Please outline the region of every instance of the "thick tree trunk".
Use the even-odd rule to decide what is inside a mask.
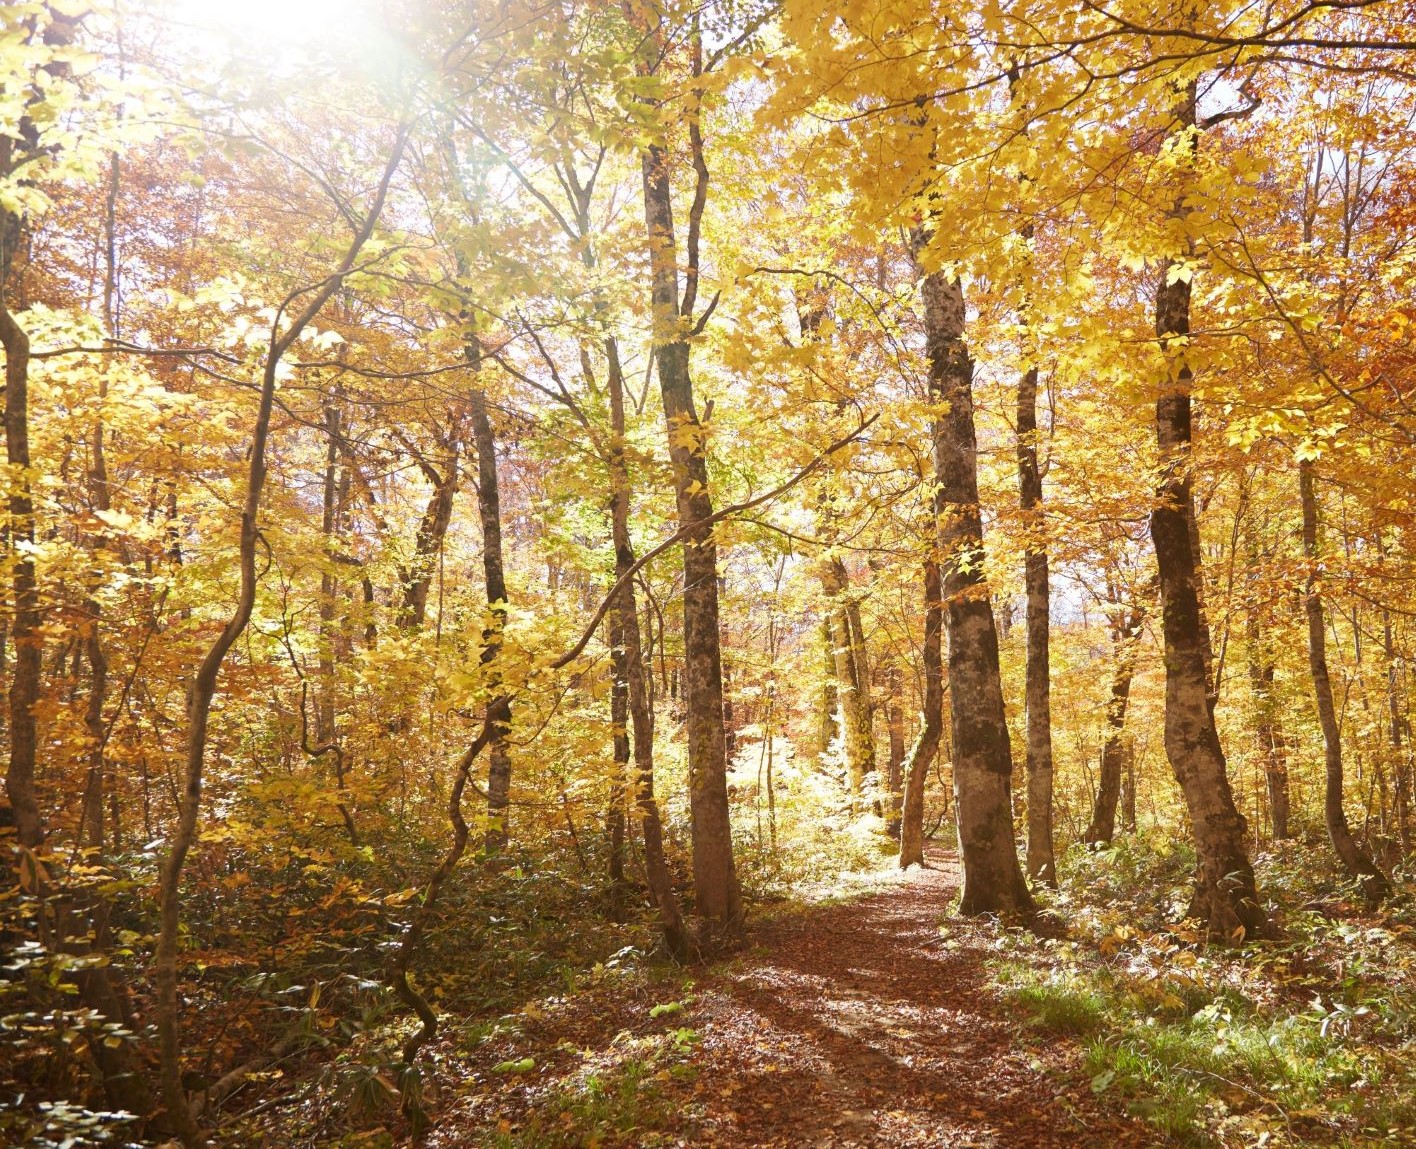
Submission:
[[[713,511],[706,457],[706,433],[696,410],[690,366],[690,346],[685,337],[686,317],[680,307],[670,178],[666,150],[656,145],[645,149],[642,159],[645,214],[651,261],[655,356],[666,423],[680,527],[687,533],[683,546],[684,663],[683,667],[696,907],[700,916],[728,935],[740,929],[743,907],[734,863],[726,773],[727,769],[718,602],[717,550],[711,519]],[[696,266],[690,268],[690,291],[696,290]]]
[[[920,730],[910,751],[904,768],[905,786],[901,815],[899,869],[906,869],[911,865],[924,865],[923,828],[925,787],[929,769],[937,753],[942,731],[943,691],[942,648],[943,614],[940,567],[933,559],[927,559],[923,567],[923,583],[925,618],[922,652],[923,698]]]
[[[1183,356],[1190,329],[1190,268],[1177,260],[1164,261],[1156,291],[1156,333],[1167,358],[1167,376],[1160,382],[1156,408],[1157,437],[1163,468],[1150,527],[1159,569],[1166,675],[1165,747],[1185,798],[1195,838],[1198,865],[1190,915],[1204,922],[1211,937],[1230,941],[1253,935],[1266,925],[1247,852],[1245,823],[1234,802],[1213,714],[1207,631],[1201,611],[1195,512],[1190,475],[1192,373]],[[1179,147],[1194,147],[1196,87],[1192,82],[1184,91],[1176,113]],[[1184,220],[1183,204],[1178,196],[1175,217]]]
[[[1190,913],[1204,922],[1213,938],[1236,939],[1258,932],[1265,923],[1247,853],[1245,823],[1234,802],[1213,716],[1197,587],[1198,578],[1189,520],[1195,514],[1188,471],[1191,436],[1190,369],[1177,359],[1155,407],[1158,439],[1165,467],[1150,525],[1159,568],[1166,672],[1165,747],[1190,813],[1198,856],[1196,886]],[[1190,286],[1185,278],[1168,284],[1168,265],[1157,291],[1157,333],[1163,341],[1188,335]]]
[[[1308,628],[1309,665],[1325,748],[1325,824],[1335,853],[1348,874],[1359,881],[1369,906],[1376,906],[1390,891],[1390,882],[1356,841],[1348,825],[1343,802],[1343,760],[1341,739],[1326,654],[1325,613],[1320,591],[1320,571],[1317,535],[1317,511],[1312,460],[1299,459],[1299,471],[1303,548],[1308,567],[1305,589],[1305,606]]]
[[[1033,901],[1018,861],[1013,832],[1011,801],[1012,760],[1001,683],[997,634],[983,567],[983,540],[977,481],[977,459],[972,390],[973,362],[964,343],[965,305],[961,282],[937,271],[924,280],[923,293],[931,402],[943,406],[932,427],[933,469],[938,491],[936,519],[942,571],[942,593],[949,644],[948,665],[953,717],[952,738],[956,814],[964,874],[961,912],[968,914],[1033,909]]]
[[[0,279],[0,342],[6,354],[4,422],[8,463],[15,476],[8,499],[7,543],[11,559],[10,639],[15,650],[9,685],[8,708],[9,757],[6,778],[6,790],[18,844],[33,849],[42,843],[42,825],[35,785],[37,730],[35,707],[39,699],[43,662],[43,639],[40,632],[41,610],[34,558],[34,507],[29,478],[30,459],[28,413],[30,341],[27,333],[12,314],[4,294],[6,284]],[[0,212],[0,228],[9,224],[10,212]]]
[[[1096,846],[1109,845],[1115,836],[1117,807],[1121,794],[1128,749],[1125,723],[1135,663],[1136,644],[1144,619],[1144,611],[1138,606],[1115,623],[1112,628],[1113,666],[1111,689],[1106,709],[1106,727],[1101,758],[1099,785],[1090,822],[1083,836],[1085,841]]]
[[[1027,871],[1030,877],[1047,885],[1057,885],[1052,833],[1053,771],[1050,716],[1050,669],[1049,646],[1050,614],[1049,563],[1043,527],[1042,482],[1038,458],[1037,398],[1038,369],[1028,368],[1018,387],[1016,416],[1020,501],[1028,541],[1025,554],[1026,622],[1027,641],[1025,694],[1026,708],[1028,803]]]

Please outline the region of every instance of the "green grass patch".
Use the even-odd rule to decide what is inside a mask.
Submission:
[[[1071,940],[1038,940],[1014,930],[998,936],[992,974],[1002,994],[1026,1020],[1023,1035],[1078,1038],[1094,1092],[1113,1096],[1131,1112],[1149,1121],[1168,1144],[1191,1146],[1342,1146],[1365,1149],[1416,1142],[1416,1028],[1413,1024],[1413,952],[1400,903],[1380,922],[1275,907],[1287,930],[1282,940],[1255,943],[1238,952],[1198,947],[1174,914],[1189,861],[1184,852],[1132,840],[1116,850],[1086,856],[1064,871],[1064,886],[1054,901],[1071,916]],[[1300,862],[1284,853],[1279,887],[1300,882]],[[1309,885],[1301,888],[1305,899],[1343,896],[1339,885],[1325,894]]]
[[[681,1100],[670,1095],[666,1085],[675,1080],[691,1080],[698,1072],[688,1059],[698,1036],[691,1028],[680,1028],[654,1038],[635,1040],[613,1061],[589,1066],[563,1080],[539,1100],[534,1110],[517,1124],[504,1121],[481,1141],[482,1149],[577,1149],[584,1146],[652,1146],[676,1143],[692,1120],[681,1109]]]

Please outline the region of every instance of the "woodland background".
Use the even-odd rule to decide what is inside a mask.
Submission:
[[[534,994],[732,952],[748,915],[854,872],[922,861],[926,833],[960,847],[966,912],[1043,915],[1073,940],[997,966],[998,984],[1054,1031],[1094,1038],[1093,1084],[1147,1096],[1163,1136],[1230,1143],[1387,1143],[1413,1128],[1411,1066],[1412,655],[1416,642],[1416,378],[1413,374],[1416,12],[1405,2],[985,4],[967,12],[924,3],[387,3],[20,0],[0,9],[0,339],[5,349],[5,587],[0,625],[9,874],[0,904],[0,1138],[40,1146],[157,1140],[351,1144],[416,1134],[437,1114],[449,1026],[467,1050]],[[576,1111],[565,1144],[613,1140],[616,1115]],[[689,1042],[669,1038],[650,1057],[684,1063]]]

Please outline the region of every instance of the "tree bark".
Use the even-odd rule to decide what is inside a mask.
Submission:
[[[487,411],[485,392],[476,386],[469,393],[469,411],[478,465],[478,504],[483,542],[482,552],[488,615],[483,629],[481,663],[491,677],[486,689],[492,694],[485,713],[485,724],[489,734],[487,800],[487,823],[484,838],[484,851],[491,856],[505,847],[509,838],[510,791],[512,768],[506,740],[512,718],[511,703],[494,668],[502,644],[508,606],[504,566],[495,437]],[[474,373],[480,370],[480,349],[474,346],[468,353]]]
[[[1038,370],[1030,366],[1020,381],[1017,397],[1017,454],[1023,527],[1028,541],[1025,552],[1026,628],[1026,716],[1028,804],[1027,870],[1031,879],[1053,887],[1057,884],[1052,834],[1053,770],[1050,714],[1050,669],[1049,646],[1050,610],[1049,561],[1043,532],[1042,481],[1038,458],[1037,396]]]
[[[426,622],[427,602],[437,563],[452,518],[455,496],[460,483],[461,473],[454,434],[452,438],[453,446],[440,472],[420,458],[424,473],[434,488],[416,534],[413,559],[398,570],[403,587],[403,599],[399,615],[399,625],[406,630],[420,629]]]
[[[1099,785],[1090,822],[1083,836],[1086,842],[1095,846],[1109,845],[1115,836],[1117,807],[1120,798],[1128,748],[1125,725],[1129,696],[1134,673],[1136,645],[1144,620],[1144,610],[1138,606],[1124,613],[1112,626],[1113,664],[1111,690],[1106,709],[1106,728],[1101,758]]]
[[[821,621],[819,632],[821,651],[821,682],[816,701],[816,722],[815,726],[816,748],[815,756],[819,761],[825,757],[840,732],[837,719],[838,693],[831,623],[829,615]]]
[[[1135,833],[1137,828],[1137,781],[1135,771],[1134,742],[1127,737],[1122,743],[1123,774],[1121,788],[1121,807],[1122,829],[1128,833]]]
[[[965,304],[961,282],[937,271],[924,279],[923,293],[931,401],[941,409],[932,426],[933,469],[938,492],[936,515],[946,625],[949,643],[948,666],[953,715],[952,738],[956,814],[964,874],[960,911],[966,914],[1032,909],[1034,904],[1018,861],[1013,832],[1011,801],[1012,760],[1001,683],[997,634],[983,567],[983,541],[977,482],[977,459],[972,390],[973,363],[965,344]]]
[[[1325,825],[1335,853],[1348,874],[1360,882],[1367,905],[1375,907],[1390,891],[1390,882],[1356,841],[1347,822],[1343,800],[1344,769],[1341,740],[1326,654],[1325,613],[1320,590],[1320,565],[1317,534],[1318,521],[1312,460],[1299,459],[1299,474],[1303,548],[1308,570],[1305,586],[1305,609],[1308,627],[1309,664],[1325,749]]]
[[[43,662],[42,616],[33,551],[35,535],[33,498],[29,478],[30,459],[28,413],[28,396],[30,341],[27,333],[9,310],[4,281],[0,281],[0,342],[6,353],[4,422],[8,463],[14,474],[8,501],[7,542],[12,561],[10,638],[15,652],[9,683],[8,714],[9,758],[6,779],[6,790],[18,844],[34,850],[42,843],[43,831],[35,785],[37,725],[34,709],[39,699]],[[7,224],[10,213],[3,211],[0,226]]]
[[[904,711],[902,703],[903,677],[899,665],[891,661],[886,672],[888,687],[887,711],[888,747],[887,780],[888,802],[887,835],[899,841],[902,812],[905,751],[904,734]]]
[[[640,813],[646,880],[669,952],[681,961],[695,957],[698,948],[686,929],[664,853],[662,823],[654,789],[653,713],[649,693],[633,580],[625,578],[636,562],[629,526],[630,486],[625,449],[626,431],[622,373],[617,345],[611,338],[606,341],[612,436],[607,461],[610,473],[612,542],[615,550],[616,580],[626,580],[616,605],[618,637],[615,668],[617,686],[622,683],[633,736],[635,802]]]
[[[1166,675],[1165,747],[1185,798],[1195,838],[1198,865],[1190,915],[1202,921],[1213,939],[1235,940],[1258,933],[1265,924],[1247,852],[1245,821],[1235,805],[1213,715],[1207,634],[1200,606],[1194,502],[1190,477],[1192,372],[1183,354],[1190,330],[1190,267],[1180,260],[1168,259],[1162,265],[1156,292],[1156,333],[1167,359],[1167,373],[1159,383],[1155,415],[1162,470],[1150,526],[1159,569]],[[1175,114],[1179,133],[1173,145],[1194,150],[1196,88],[1192,81],[1184,90]],[[1178,196],[1174,216],[1183,221],[1185,210]]]
[[[1275,665],[1262,635],[1255,608],[1251,603],[1246,624],[1246,636],[1248,671],[1255,711],[1255,733],[1263,760],[1272,840],[1284,840],[1291,836],[1289,828],[1290,802],[1287,763],[1287,745],[1279,706],[1275,694]]]
[[[1403,854],[1410,854],[1412,846],[1411,819],[1411,774],[1408,756],[1403,753],[1403,731],[1404,721],[1401,702],[1400,671],[1390,611],[1383,609],[1383,634],[1384,652],[1387,669],[1388,742],[1393,754],[1394,778],[1393,794],[1394,804],[1394,816]]]
[[[925,620],[922,651],[923,699],[920,730],[910,750],[904,770],[905,786],[901,815],[899,868],[903,870],[912,865],[924,865],[923,835],[924,793],[929,769],[938,750],[942,731],[943,690],[942,651],[943,614],[940,565],[932,558],[926,560],[923,567],[923,589]]]
[[[876,765],[867,693],[861,681],[857,649],[846,599],[850,587],[844,563],[838,558],[831,558],[822,563],[820,576],[827,599],[827,617],[848,776],[852,795],[857,798],[864,792],[868,779],[875,773]]]
[[[688,532],[683,545],[683,668],[696,909],[701,916],[724,934],[735,935],[741,927],[742,907],[733,854],[728,794],[718,595],[717,549],[711,519],[713,511],[705,447],[706,434],[695,406],[686,329],[696,288],[696,238],[690,243],[689,294],[680,302],[675,236],[667,151],[653,144],[642,155],[645,215],[651,263],[655,356],[665,418],[680,527]],[[706,191],[705,169],[700,168],[696,209]],[[701,165],[701,146],[694,148],[696,164]]]

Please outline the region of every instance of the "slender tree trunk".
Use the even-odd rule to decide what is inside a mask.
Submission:
[[[1251,603],[1246,624],[1246,637],[1248,672],[1255,708],[1255,733],[1263,760],[1272,840],[1284,840],[1291,836],[1289,828],[1290,803],[1287,764],[1287,748],[1280,710],[1275,694],[1275,668],[1272,657],[1262,634],[1255,607]]]
[[[683,688],[685,696],[694,874],[697,912],[725,934],[735,934],[741,926],[742,907],[733,854],[727,774],[718,601],[717,549],[711,519],[713,511],[706,455],[706,432],[697,413],[690,370],[690,346],[684,336],[685,313],[679,299],[676,248],[667,152],[654,144],[644,151],[642,163],[646,226],[650,249],[657,371],[666,422],[680,528],[688,531],[682,548],[684,639]],[[689,290],[696,290],[696,266],[691,266]],[[707,189],[700,178],[699,195]]]
[[[852,657],[856,672],[857,683],[860,693],[860,707],[867,732],[872,730],[875,710],[868,650],[864,634],[860,599],[854,595],[848,595],[845,605]],[[872,740],[872,749],[869,772],[873,772],[875,766]],[[842,563],[841,571],[849,588],[849,579]]]
[[[85,714],[85,729],[90,743],[83,816],[78,840],[102,851],[105,845],[104,810],[106,771],[104,712],[107,697],[109,664],[102,640],[101,623],[102,609],[96,594],[90,594],[85,603],[86,626],[85,647],[90,670],[90,683]],[[112,338],[118,337],[116,314],[117,286],[116,241],[116,207],[121,169],[117,154],[110,157],[104,212],[104,264],[103,313],[105,330]],[[101,368],[98,379],[99,413],[92,424],[89,472],[90,504],[100,514],[112,510],[106,451],[103,405],[108,395],[107,368]],[[108,542],[102,532],[92,537],[91,546],[95,554],[105,550]]]
[[[1011,801],[1012,760],[1001,683],[997,632],[983,568],[983,540],[977,481],[977,459],[972,390],[973,363],[965,343],[965,304],[961,282],[937,271],[926,277],[923,288],[930,400],[944,409],[932,425],[933,470],[938,492],[936,513],[945,615],[949,646],[948,668],[953,717],[952,736],[956,815],[964,874],[960,911],[966,914],[1033,909],[1033,901],[1019,864],[1013,832]]]
[[[1122,741],[1123,771],[1121,790],[1121,813],[1123,830],[1128,833],[1135,833],[1137,828],[1137,781],[1135,771],[1135,761],[1134,742],[1129,736]]]
[[[737,729],[741,716],[735,712],[732,676],[732,665],[725,659],[723,665],[723,698],[725,757],[729,770],[736,757],[738,748]],[[720,594],[723,589],[723,581],[720,576]]]
[[[654,789],[653,714],[632,579],[627,580],[616,605],[619,639],[616,680],[622,680],[633,736],[635,802],[640,814],[646,878],[668,949],[677,959],[688,960],[698,951],[685,926],[664,853],[662,823]],[[612,339],[606,341],[612,440],[607,460],[610,472],[612,541],[615,547],[616,580],[623,579],[636,562],[629,526],[630,484],[625,449],[626,430],[622,372],[617,346]]]
[[[943,692],[942,648],[943,614],[940,566],[931,557],[923,565],[923,583],[925,619],[922,653],[923,699],[920,730],[910,750],[904,770],[905,786],[901,816],[899,869],[906,869],[911,865],[924,865],[923,828],[925,787],[929,769],[938,750],[942,732]]]
[[[437,564],[452,517],[455,497],[462,476],[455,445],[439,471],[424,463],[424,472],[434,488],[416,534],[413,559],[399,570],[403,587],[403,600],[399,615],[399,625],[405,629],[418,629],[425,625],[428,599]],[[455,444],[456,434],[450,437]]]
[[[1047,885],[1056,886],[1055,862],[1052,835],[1053,772],[1050,714],[1050,669],[1049,646],[1050,612],[1049,563],[1044,534],[1041,473],[1038,458],[1037,398],[1038,370],[1030,366],[1020,381],[1017,397],[1017,451],[1021,505],[1028,542],[1025,554],[1026,620],[1027,641],[1025,694],[1026,702],[1028,809],[1027,870],[1030,877]]]
[[[501,648],[509,601],[504,573],[501,519],[495,437],[487,411],[485,392],[476,387],[469,392],[469,410],[478,465],[478,503],[483,541],[483,563],[488,611],[483,633],[482,666],[492,667]],[[506,741],[512,719],[510,697],[503,692],[495,672],[486,689],[493,695],[486,709],[485,724],[490,736],[487,794],[487,823],[483,847],[489,856],[506,847],[509,835],[510,790],[512,767]],[[470,356],[474,373],[480,370],[480,350],[474,347]]]
[[[375,227],[406,142],[407,130],[400,130],[376,193],[338,268],[315,288],[302,309],[270,344],[265,360],[252,438],[240,522],[238,548],[239,586],[232,614],[199,664],[189,691],[185,769],[177,819],[159,877],[159,929],[153,964],[163,1100],[172,1128],[187,1149],[198,1149],[202,1139],[183,1085],[177,961],[181,904],[181,881],[186,855],[195,841],[200,809],[209,717],[223,662],[251,618],[257,587],[258,520],[267,468],[266,456],[279,364],[288,350],[347,277]]]
[[[1094,846],[1109,845],[1115,836],[1117,807],[1121,794],[1128,747],[1125,725],[1129,696],[1134,673],[1136,645],[1144,619],[1143,609],[1136,607],[1124,615],[1112,627],[1113,665],[1111,689],[1106,709],[1106,727],[1101,758],[1100,779],[1091,819],[1083,839]]]
[[[334,781],[337,793],[336,805],[351,844],[357,847],[360,843],[357,825],[345,794],[345,754],[338,737],[336,694],[336,647],[347,644],[343,630],[334,622],[340,585],[331,567],[338,552],[338,537],[348,495],[348,472],[341,478],[339,463],[339,441],[341,434],[341,414],[335,394],[324,408],[327,444],[322,496],[322,536],[326,564],[321,573],[319,609],[320,629],[318,664],[319,681],[316,692],[316,724],[315,747],[305,746],[306,752],[318,757],[329,753],[334,769]]]
[[[1187,527],[1194,566],[1195,591],[1198,605],[1199,643],[1204,666],[1206,699],[1212,716],[1217,703],[1219,690],[1213,641],[1206,608],[1206,591],[1202,544],[1197,515],[1191,493],[1191,512],[1188,518]],[[1188,321],[1188,300],[1186,304]]]
[[[817,744],[815,757],[820,760],[828,753],[839,733],[837,718],[839,696],[836,681],[836,669],[831,624],[829,616],[821,621],[819,634],[822,660],[821,683],[816,702],[816,724],[815,731]]]
[[[613,675],[610,694],[612,739],[612,754],[606,827],[609,844],[608,868],[610,912],[613,921],[623,920],[629,889],[626,873],[627,848],[625,815],[630,756],[628,669],[626,659],[622,612],[617,609],[609,617],[608,635],[611,648]]]
[[[1333,848],[1345,870],[1360,883],[1369,906],[1376,906],[1390,891],[1390,882],[1356,841],[1348,825],[1343,802],[1343,761],[1341,740],[1326,654],[1325,613],[1320,590],[1321,581],[1317,532],[1318,521],[1312,460],[1299,459],[1299,472],[1303,546],[1308,571],[1305,588],[1305,608],[1308,626],[1309,665],[1325,748],[1325,823]]]
[[[889,743],[887,772],[888,806],[887,833],[891,837],[899,841],[902,812],[905,751],[904,734],[904,711],[902,703],[903,677],[899,665],[891,661],[886,676],[888,685],[887,722]]]
[[[869,777],[875,773],[876,765],[867,694],[862,683],[850,615],[845,601],[849,587],[847,571],[839,558],[832,558],[822,563],[820,575],[824,591],[828,598],[827,617],[848,775],[852,795],[858,798],[863,793]]]
[[[1393,754],[1394,780],[1393,790],[1394,814],[1403,854],[1410,854],[1412,846],[1411,823],[1411,781],[1409,765],[1403,750],[1403,719],[1400,694],[1400,674],[1390,611],[1383,610],[1383,631],[1384,653],[1387,665],[1388,738]]]

